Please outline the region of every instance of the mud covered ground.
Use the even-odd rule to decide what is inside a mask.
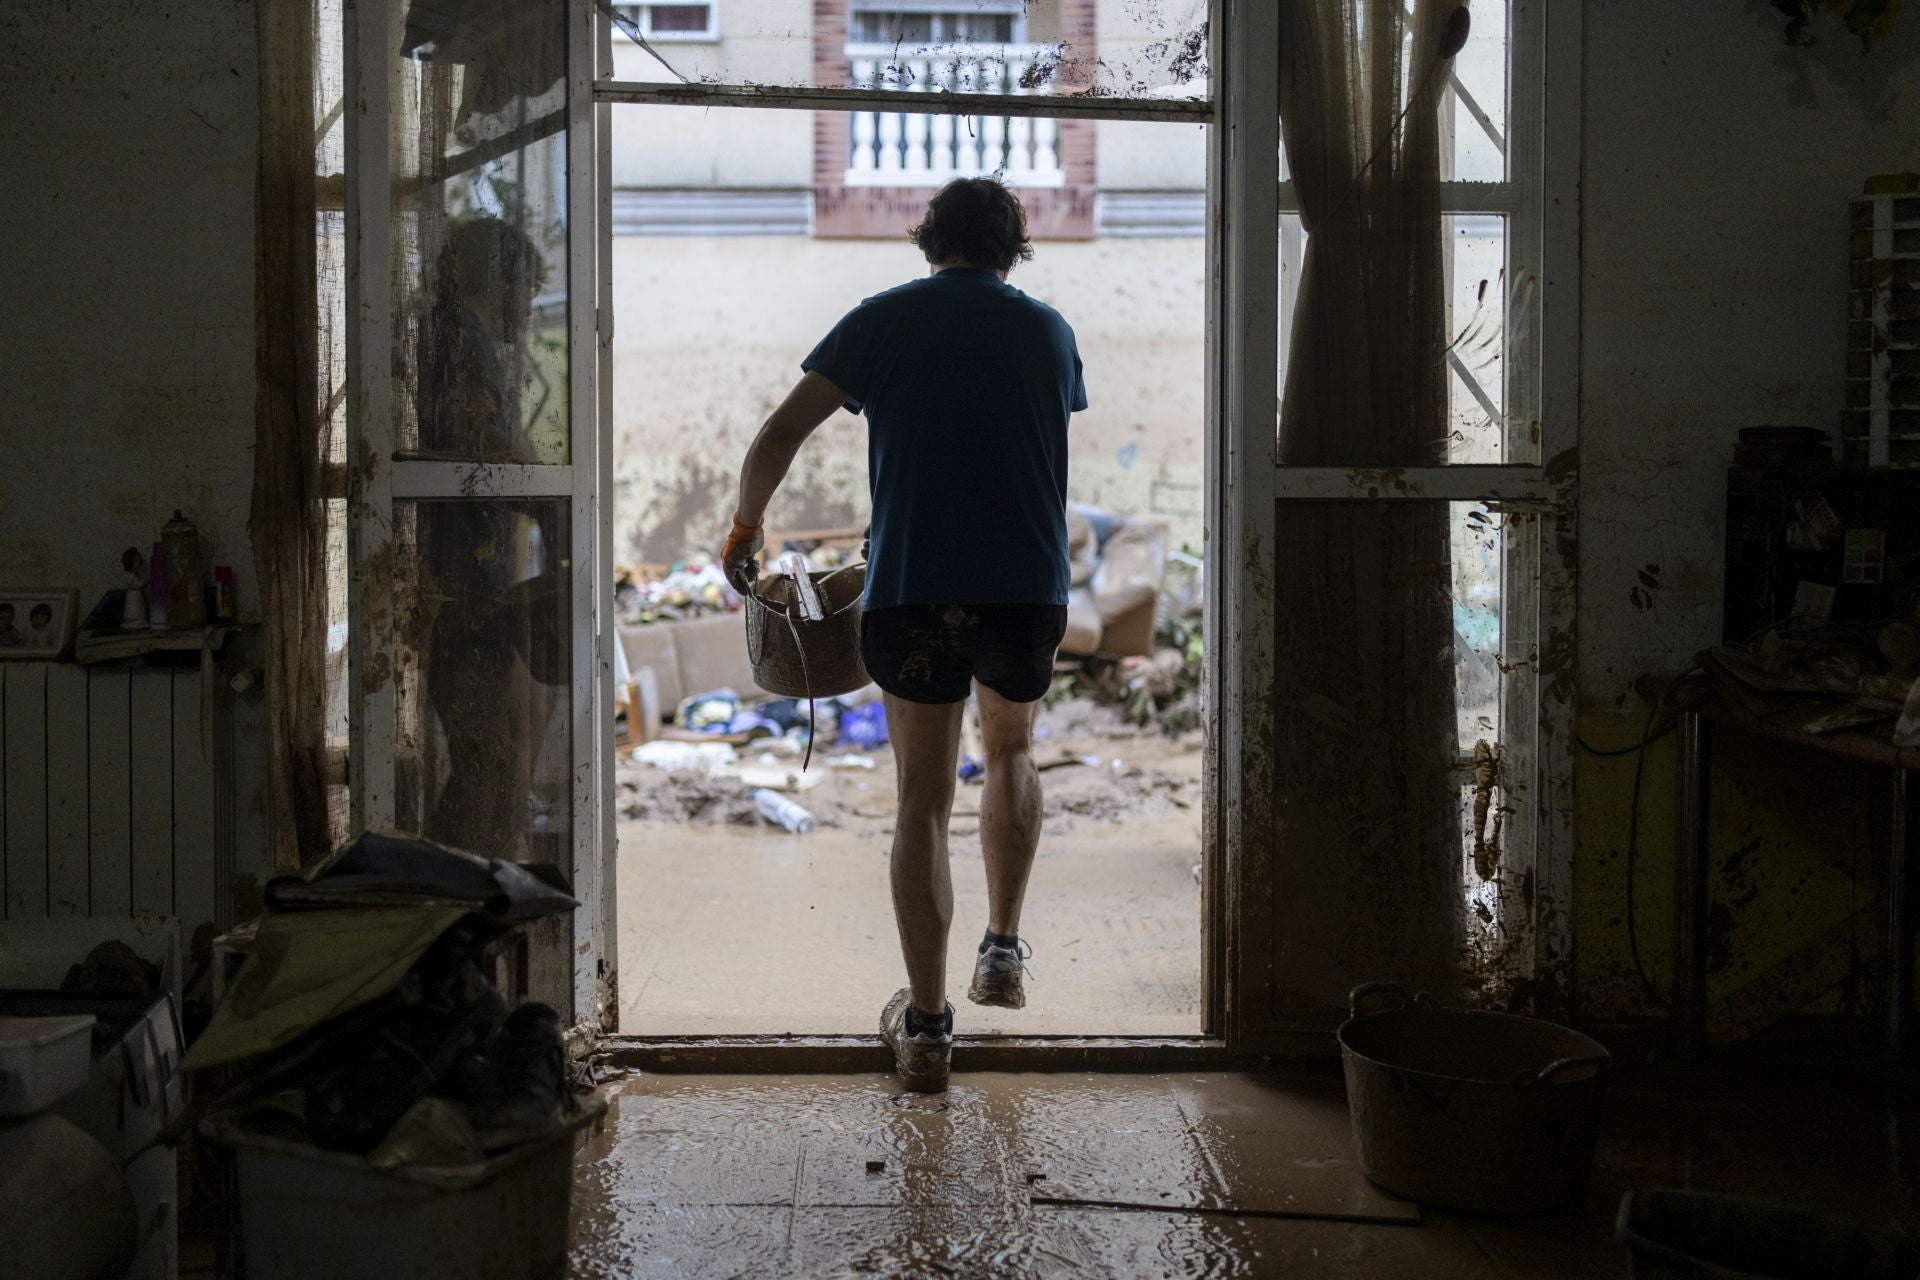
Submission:
[[[886,998],[903,980],[888,894],[887,861],[893,826],[893,760],[885,747],[865,754],[873,767],[847,767],[846,753],[826,751],[784,793],[813,813],[819,826],[800,836],[769,825],[754,811],[752,788],[799,774],[799,760],[746,747],[733,768],[711,776],[622,761],[618,778],[621,1029],[632,1034],[869,1033]],[[1108,708],[1071,700],[1044,711],[1035,736],[1047,814],[1021,931],[1034,950],[1025,1011],[985,1010],[963,998],[986,912],[979,842],[979,783],[960,785],[950,837],[956,906],[947,982],[962,1030],[971,1032],[1188,1034],[1199,1032],[1201,747],[1197,734],[1175,739],[1125,726]]]

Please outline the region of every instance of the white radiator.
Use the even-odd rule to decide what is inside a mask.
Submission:
[[[64,916],[125,916],[137,913],[179,917],[183,944],[201,922],[223,930],[231,925],[230,884],[233,867],[232,778],[226,689],[194,668],[99,666],[17,662],[0,664],[0,827],[5,855],[0,858],[0,919],[17,920]]]

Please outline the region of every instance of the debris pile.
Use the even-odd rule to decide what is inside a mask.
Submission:
[[[1113,708],[1120,723],[1134,729],[1154,729],[1173,738],[1202,729],[1201,692],[1204,680],[1204,649],[1199,619],[1166,618],[1156,626],[1155,645],[1150,654],[1115,658],[1096,655],[1060,661],[1048,700],[1050,705],[1081,703]]]
[[[1892,749],[1920,746],[1920,608],[1915,618],[1856,624],[1840,623],[1771,628],[1751,643],[1720,646],[1703,652],[1698,659],[1717,695],[1737,713],[1754,719],[1766,715],[1818,736],[1856,730],[1883,737]]]
[[[561,1018],[552,1008],[532,1001],[511,1009],[490,976],[523,922],[572,910],[577,903],[553,869],[489,860],[411,836],[368,832],[301,875],[272,881],[247,961],[183,1063],[190,1071],[245,1062],[243,1080],[210,1105],[209,1131],[250,1134],[363,1156],[379,1170],[468,1167],[528,1143],[553,1139],[591,1118],[570,1089]]]
[[[616,615],[622,624],[639,625],[707,614],[737,611],[742,607],[741,596],[726,579],[720,565],[714,561],[693,560],[667,565],[616,566],[614,596]]]

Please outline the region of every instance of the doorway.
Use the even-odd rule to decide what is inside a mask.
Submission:
[[[811,24],[770,3],[627,5],[548,0],[519,18],[537,38],[472,41],[462,29],[428,30],[408,0],[342,4],[343,94],[327,113],[344,139],[344,171],[325,189],[344,206],[345,448],[338,457],[348,609],[341,656],[352,825],[421,822],[460,773],[448,739],[460,700],[436,695],[418,629],[437,595],[410,589],[449,515],[513,518],[501,571],[519,636],[494,666],[528,670],[527,715],[545,725],[526,760],[487,770],[513,789],[508,856],[557,862],[582,901],[571,936],[543,940],[540,967],[579,1022],[612,1028],[628,981],[618,952],[615,713],[670,727],[660,688],[645,715],[615,608],[615,558],[644,571],[656,549],[622,546],[615,527],[616,244],[647,241],[672,271],[695,265],[694,239],[670,228],[704,216],[713,240],[775,237],[835,255],[906,225],[942,166],[1004,171],[1030,201],[1042,246],[1092,246],[1102,284],[1130,287],[1126,257],[1201,206],[1196,250],[1202,331],[1199,492],[1112,440],[1081,472],[1162,480],[1086,496],[1100,515],[1198,521],[1205,740],[1198,805],[1199,1029],[1245,1052],[1282,1051],[1331,1024],[1355,964],[1302,965],[1328,912],[1305,844],[1287,835],[1276,780],[1298,758],[1278,677],[1314,655],[1313,638],[1284,634],[1292,597],[1315,584],[1279,567],[1291,531],[1405,522],[1426,545],[1445,537],[1453,556],[1424,555],[1367,590],[1390,616],[1395,596],[1464,595],[1429,615],[1479,639],[1478,652],[1422,641],[1423,662],[1460,658],[1449,684],[1479,690],[1470,721],[1447,734],[1462,835],[1444,892],[1506,992],[1553,1009],[1570,979],[1570,622],[1576,480],[1577,194],[1574,157],[1577,113],[1546,110],[1547,63],[1556,65],[1556,101],[1577,102],[1577,23],[1551,28],[1533,0],[1475,6],[1475,44],[1445,91],[1447,118],[1473,140],[1440,186],[1449,235],[1452,406],[1472,427],[1444,462],[1377,468],[1285,458],[1273,413],[1308,240],[1299,196],[1280,165],[1273,6],[1180,0],[1138,7],[1081,0],[966,0],[986,17],[953,28],[928,4],[818,4]],[[512,452],[434,444],[423,431],[419,341],[446,280],[456,226],[486,219],[516,224],[545,268],[500,368],[513,370],[499,399],[521,411]],[[691,181],[623,186],[616,171],[615,111],[658,118],[659,154],[697,169]],[[1184,128],[1200,138],[1205,177],[1184,192],[1154,184],[1127,132]],[[845,498],[784,532],[821,557],[842,552],[860,514]],[[638,315],[666,334],[699,304],[721,325],[726,299],[685,284]],[[756,117],[778,121],[779,147],[701,132]],[[1338,730],[1341,690],[1322,681],[1296,699]],[[761,190],[741,187],[736,168],[764,152],[787,176]],[[819,297],[803,346],[860,290]],[[724,369],[708,369],[715,393],[777,394]],[[1061,764],[1060,796],[1093,781],[1095,765]],[[859,494],[857,466],[846,462],[820,494]],[[1475,758],[1486,729],[1496,758],[1484,783]],[[1093,300],[1087,332],[1126,308]],[[876,286],[918,273],[906,251],[904,269],[875,270]],[[1139,752],[1076,753],[1133,769]],[[1153,360],[1120,358],[1114,367],[1136,380]],[[681,545],[705,542],[689,509]],[[615,235],[622,218],[664,235]],[[779,266],[733,278],[788,281]],[[863,765],[836,770],[857,793]]]
[[[1035,732],[1047,814],[1025,917],[1032,998],[1024,1011],[976,1009],[960,999],[986,913],[979,839],[980,747],[969,711],[951,834],[956,908],[948,973],[969,1034],[1198,1037],[1203,1023],[1205,536],[1208,265],[1205,126],[1191,123],[689,107],[651,103],[611,111],[612,470],[616,632],[632,692],[622,703],[615,776],[621,1034],[632,1036],[864,1035],[901,974],[885,868],[893,829],[893,762],[877,688],[816,704],[766,695],[753,684],[738,599],[713,564],[748,440],[795,379],[807,350],[856,302],[927,271],[904,231],[949,177],[1000,170],[1028,204],[1037,253],[1009,282],[1058,309],[1075,327],[1092,403],[1069,430],[1073,595],[1067,636]],[[868,513],[865,422],[840,412],[809,440],[768,514],[768,562],[799,552],[820,568],[857,560]],[[807,187],[781,187],[796,157],[812,170]],[[838,144],[828,164],[815,163],[818,138]]]

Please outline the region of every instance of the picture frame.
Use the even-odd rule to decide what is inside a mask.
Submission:
[[[56,661],[71,650],[77,623],[78,591],[73,589],[0,589],[0,661]]]

